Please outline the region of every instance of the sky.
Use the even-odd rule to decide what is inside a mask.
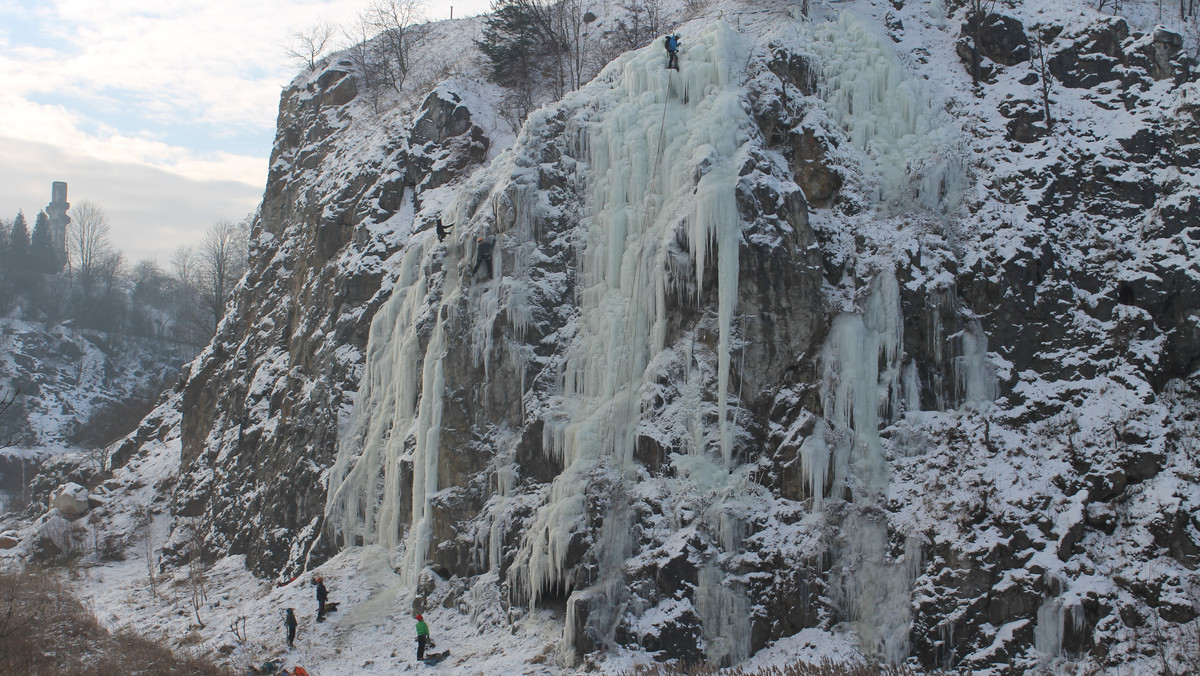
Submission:
[[[110,221],[112,241],[132,263],[150,257],[165,265],[178,247],[195,244],[217,219],[240,220],[254,211],[263,193],[280,93],[300,68],[286,53],[289,34],[320,21],[349,25],[373,0],[170,0],[0,0],[0,219],[10,220],[22,209],[29,221],[50,201],[52,181],[67,181],[69,202],[89,201],[103,207]],[[491,0],[425,0],[424,15],[430,19],[470,16],[487,11]]]

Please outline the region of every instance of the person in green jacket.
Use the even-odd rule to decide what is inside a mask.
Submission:
[[[430,640],[429,629],[421,614],[415,615],[416,622],[417,642],[417,658],[419,661],[424,659],[425,652]]]

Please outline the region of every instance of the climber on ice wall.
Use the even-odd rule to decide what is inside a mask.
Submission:
[[[677,53],[680,45],[680,37],[676,34],[669,34],[664,39],[664,45],[668,53],[669,57],[667,68],[679,71],[678,57]]]
[[[477,237],[476,261],[471,273],[474,276],[477,272],[481,264],[486,263],[487,269],[487,275],[490,279],[493,273],[492,260],[492,254],[495,243],[494,237],[486,239],[483,237]]]

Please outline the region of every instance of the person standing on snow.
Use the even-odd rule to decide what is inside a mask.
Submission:
[[[328,597],[328,593],[323,581],[323,577],[318,576],[313,579],[317,586],[316,591],[316,599],[318,604],[317,621],[319,622],[324,621],[324,617],[326,609],[326,604]]]
[[[287,643],[289,648],[294,647],[294,640],[296,635],[297,621],[293,608],[286,608],[285,623],[287,634]]]
[[[676,34],[669,34],[664,39],[664,45],[669,55],[669,59],[667,67],[669,69],[673,68],[678,72],[679,68],[677,52],[680,44],[680,37]]]
[[[429,629],[421,614],[415,615],[416,622],[417,642],[417,657],[418,661],[423,660],[425,655],[426,649],[430,642]]]

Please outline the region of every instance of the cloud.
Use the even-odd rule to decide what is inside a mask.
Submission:
[[[176,173],[138,164],[110,162],[40,143],[0,137],[0,158],[22,158],[19,172],[2,171],[8,178],[0,182],[0,217],[10,219],[22,208],[29,218],[50,201],[50,186],[53,181],[64,180],[69,184],[68,200],[74,204],[87,200],[104,208],[112,225],[112,240],[131,262],[152,257],[165,265],[173,251],[182,245],[195,245],[214,222],[223,218],[239,220],[254,210],[261,198],[262,187],[235,181],[193,180]]]
[[[252,136],[255,154],[265,158],[269,154],[280,90],[290,81],[296,69],[283,52],[289,32],[324,15],[339,20],[360,10],[361,0],[298,1],[284,4],[233,0],[163,3],[159,0],[60,0],[47,4],[0,4],[0,23],[14,26],[0,33],[0,104],[6,112],[0,134],[15,139],[30,139],[115,162],[144,164],[169,171],[199,170],[219,157],[218,164],[235,163],[233,144],[241,145],[242,155]],[[185,147],[173,147],[158,140],[168,134],[189,140]],[[231,177],[235,180],[252,180],[245,174]]]
[[[284,54],[290,33],[324,19],[347,26],[369,4],[367,0],[293,0],[285,3],[256,0],[106,0],[0,0],[0,199],[0,217],[11,218],[19,207],[33,214],[48,202],[50,181],[68,180],[72,201],[91,200],[105,208],[113,224],[113,241],[133,259],[153,254],[164,260],[176,246],[193,242],[218,218],[240,218],[255,207],[263,190],[281,88],[288,84],[300,66]],[[443,19],[452,4],[458,17],[486,10],[490,0],[429,0],[426,15]]]

